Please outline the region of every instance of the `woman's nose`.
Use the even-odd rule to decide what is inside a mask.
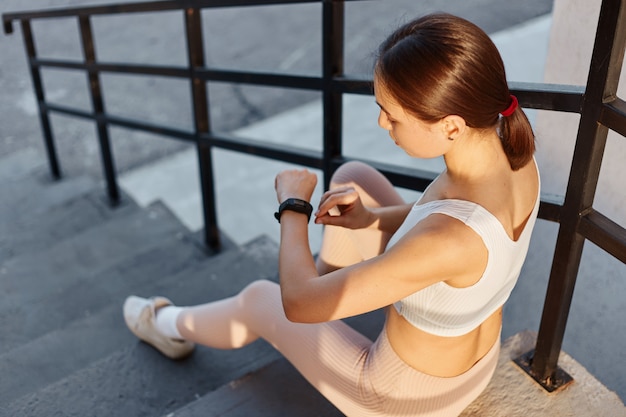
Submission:
[[[386,130],[390,130],[391,126],[386,114],[384,111],[380,110],[378,119],[378,123],[380,127]]]

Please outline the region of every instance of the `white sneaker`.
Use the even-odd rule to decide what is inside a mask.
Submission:
[[[184,340],[167,337],[161,334],[155,327],[156,311],[160,308],[167,306],[172,305],[171,301],[163,297],[153,297],[149,299],[133,296],[129,296],[125,301],[123,308],[124,318],[129,329],[141,340],[149,344],[166,356],[172,359],[181,359],[191,354],[195,346],[194,343]]]

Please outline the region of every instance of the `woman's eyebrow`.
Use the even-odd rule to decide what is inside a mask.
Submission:
[[[377,100],[376,103],[385,113],[389,114],[389,113]]]

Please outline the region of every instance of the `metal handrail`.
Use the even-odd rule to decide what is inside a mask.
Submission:
[[[5,33],[13,33],[13,21],[20,21],[52,175],[59,179],[61,175],[48,113],[54,112],[96,121],[109,199],[116,205],[120,199],[108,133],[108,126],[118,126],[140,130],[194,143],[198,151],[206,244],[217,251],[220,245],[216,212],[211,148],[220,148],[298,164],[322,170],[326,187],[333,171],[348,159],[342,154],[342,95],[346,93],[372,95],[372,80],[345,75],[343,70],[344,0],[170,0],[11,13],[2,14]],[[559,232],[536,349],[515,361],[549,391],[562,386],[569,378],[557,365],[584,242],[588,239],[622,262],[626,262],[626,229],[592,208],[608,128],[626,137],[626,103],[615,95],[626,42],[626,7],[622,0],[603,0],[587,86],[526,83],[510,83],[510,88],[523,107],[581,114],[581,119],[565,201],[552,201],[542,195],[539,218],[559,223]],[[227,70],[205,66],[200,13],[201,9],[304,3],[322,3],[322,76],[313,76]],[[206,83],[215,81],[320,91],[323,98],[323,148],[321,152],[243,139],[210,130]],[[184,11],[188,57],[187,66],[167,66],[101,62],[96,59],[90,18],[103,15],[171,11]],[[111,115],[104,110],[99,75],[107,72],[140,75],[155,75],[188,79],[192,92],[194,127],[192,132]],[[79,20],[84,61],[37,58],[30,20],[73,16]],[[44,67],[83,71],[88,75],[93,108],[92,112],[46,103],[40,69]],[[386,175],[394,185],[422,192],[436,174],[421,170],[368,161]]]

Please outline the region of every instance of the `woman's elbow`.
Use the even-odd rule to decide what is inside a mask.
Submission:
[[[296,310],[292,309],[285,305],[283,305],[285,316],[289,322],[296,323],[303,323],[305,322],[301,320],[300,316]]]
[[[298,323],[315,323],[320,321],[316,320],[310,313],[307,308],[305,301],[298,297],[288,295],[283,292],[282,296],[282,300],[283,308],[286,318],[291,322]]]
[[[284,312],[286,317],[290,322],[299,323],[303,323],[302,310],[297,300],[294,300],[294,297],[288,297],[283,292],[282,297],[282,303]]]

